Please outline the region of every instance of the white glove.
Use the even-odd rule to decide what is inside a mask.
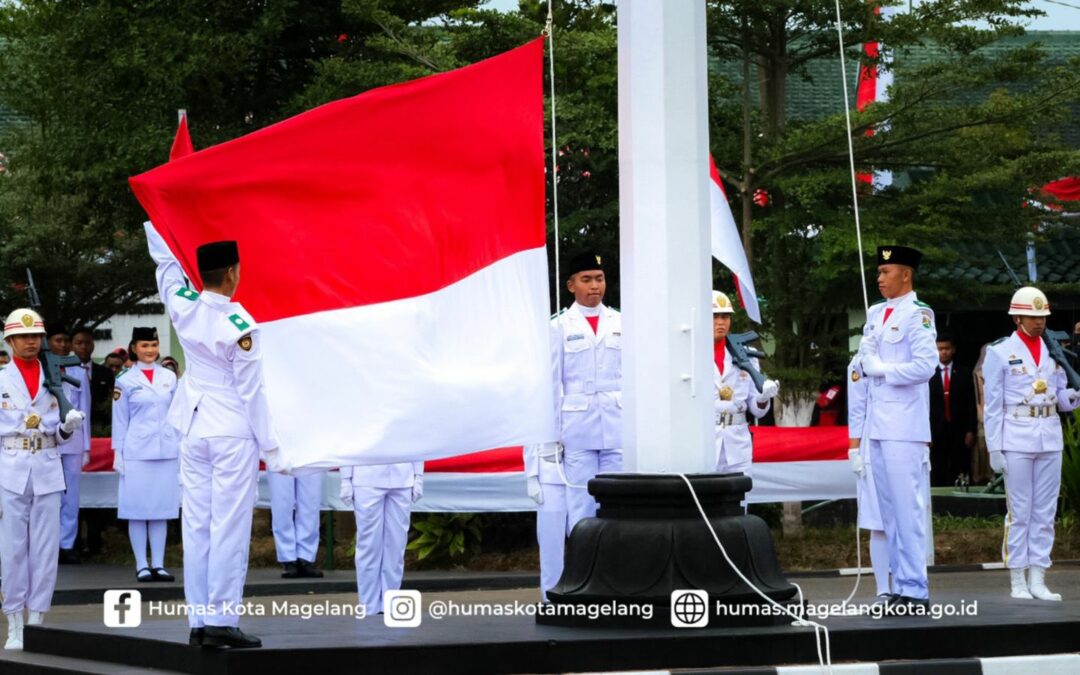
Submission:
[[[175,262],[175,258],[168,246],[152,224],[148,220],[144,225],[150,256],[156,264],[159,264]]]
[[[875,356],[878,354],[878,345],[876,337],[872,334],[866,335],[861,339],[859,350],[863,357],[872,355]]]
[[[762,391],[755,396],[755,401],[758,403],[766,403],[775,397],[778,392],[779,386],[779,382],[775,380],[769,379],[763,383]]]
[[[124,460],[120,453],[114,452],[114,458],[112,466],[113,470],[117,472],[118,474],[123,475],[125,470]]]
[[[538,505],[542,505],[544,502],[543,494],[540,482],[538,476],[529,476],[527,479],[527,488],[528,496]]]
[[[1005,459],[1002,451],[989,451],[989,458],[991,469],[996,472],[1004,474],[1007,473]]]
[[[89,464],[90,460],[90,453],[87,451],[82,453],[81,467],[85,468]]]
[[[414,483],[411,489],[411,497],[412,503],[418,502],[423,496],[423,477],[418,475],[414,477]]]
[[[859,448],[849,449],[848,457],[851,468],[854,474],[860,478],[864,477],[865,470],[864,463]]]
[[[68,412],[63,422],[60,426],[60,430],[66,435],[70,435],[82,425],[86,417],[80,411],[72,409]]]
[[[276,447],[265,452],[263,458],[266,468],[269,471],[277,473],[288,474],[283,465],[281,460],[279,451]]]
[[[1070,388],[1063,391],[1065,397],[1069,399],[1069,404],[1075,407],[1080,403],[1080,391]]]
[[[339,498],[344,502],[346,506],[353,507],[354,491],[351,476],[342,476],[339,489]]]
[[[873,377],[885,376],[886,372],[886,365],[875,352],[874,354],[865,355],[861,360],[862,372],[866,375]]]

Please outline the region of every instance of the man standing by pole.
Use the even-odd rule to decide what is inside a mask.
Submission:
[[[557,434],[565,450],[565,477],[568,484],[567,501],[570,529],[581,519],[595,515],[597,504],[587,491],[587,483],[599,473],[622,471],[622,400],[621,367],[622,344],[620,312],[603,305],[606,283],[603,255],[591,252],[578,254],[569,262],[567,287],[576,300],[568,309],[555,317],[551,323],[551,340],[557,409]]]
[[[245,648],[262,646],[259,638],[245,634],[238,628],[239,616],[227,608],[241,605],[247,565],[260,452],[271,472],[280,470],[277,438],[270,422],[262,376],[260,338],[254,321],[242,306],[230,300],[240,280],[240,258],[236,241],[206,243],[196,250],[197,264],[204,288],[201,294],[188,287],[179,263],[150,222],[145,228],[151,256],[157,265],[157,286],[187,358],[187,372],[169,410],[168,422],[182,434],[180,461],[183,512],[184,582],[192,645]]]
[[[884,246],[878,248],[878,287],[885,300],[870,307],[856,359],[864,376],[868,378],[865,425],[872,471],[889,548],[890,568],[895,574],[893,589],[895,593],[889,604],[891,611],[912,613],[929,605],[926,532],[928,511],[929,451],[929,391],[927,384],[938,364],[934,315],[929,306],[919,301],[913,288],[913,277],[923,255],[918,250],[900,246]]]

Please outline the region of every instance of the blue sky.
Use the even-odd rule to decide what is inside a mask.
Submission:
[[[1031,30],[1075,30],[1080,31],[1080,0],[1058,0],[1054,2],[1047,0],[1034,0],[1030,4],[1046,13],[1046,16],[1034,21],[1027,27]],[[517,0],[491,0],[487,6],[505,11],[516,9],[518,5]],[[825,3],[830,0],[821,0]]]

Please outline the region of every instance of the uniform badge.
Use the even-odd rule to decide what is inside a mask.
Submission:
[[[1040,311],[1044,309],[1045,305],[1044,301],[1040,297],[1036,296],[1032,301],[1032,305],[1034,309]]]
[[[1039,378],[1033,384],[1033,389],[1036,394],[1045,394],[1048,388],[1048,384],[1046,380]]]
[[[888,261],[890,260],[893,253],[892,250],[886,249],[882,251],[881,255],[883,260]]]
[[[240,348],[245,351],[250,351],[253,345],[253,341],[250,335],[245,335],[237,342]]]
[[[602,260],[600,255],[596,255],[595,257],[597,265],[602,265]]]
[[[1014,357],[1010,357],[1009,364],[1010,366],[1015,365],[1022,365],[1023,361],[1020,359]]]
[[[720,389],[719,393],[720,399],[726,401],[731,401],[734,391],[732,387],[725,385]]]
[[[852,370],[851,380],[853,383],[858,382],[861,378],[858,372],[854,370]]]
[[[113,392],[113,401],[117,401],[121,398],[122,394],[122,393],[121,389],[117,388],[115,388]]]
[[[250,324],[242,317],[238,314],[233,314],[228,317],[230,322],[237,328],[242,331],[250,328]]]
[[[930,311],[925,309],[921,310],[922,320],[922,327],[925,329],[930,329],[933,325],[933,320],[932,315]]]
[[[578,340],[582,340],[585,338],[584,334],[574,334],[566,337],[566,342],[570,342]]]
[[[21,318],[21,322],[25,328],[30,328],[34,325],[34,321],[33,317],[29,314],[24,314]]]
[[[41,417],[35,412],[31,412],[25,419],[25,423],[26,429],[37,429],[39,426],[41,421]]]

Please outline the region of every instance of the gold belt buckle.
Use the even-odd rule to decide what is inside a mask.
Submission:
[[[1029,416],[1033,417],[1037,417],[1036,412],[1036,407],[1034,406],[1029,406]]]

